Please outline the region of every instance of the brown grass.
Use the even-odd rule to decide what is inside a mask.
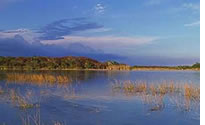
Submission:
[[[140,83],[128,81],[123,81],[125,82],[117,82],[113,84],[112,89],[113,90],[116,92],[117,89],[119,93],[121,91],[126,94],[133,94],[131,95],[142,93],[146,94],[150,94],[153,96],[159,95],[162,96],[169,94],[181,94],[185,97],[189,99],[196,100],[200,101],[200,88],[197,86],[193,84],[181,84],[181,85],[173,83],[174,82],[164,82],[160,84],[148,84],[144,82],[140,82]]]
[[[200,88],[193,86],[195,85],[189,84],[185,84],[184,87],[184,96],[188,99],[192,99],[199,100],[200,98]]]
[[[58,83],[59,84],[64,84],[71,83],[71,79],[67,76],[63,75],[59,75],[45,74],[36,74],[20,73],[8,73],[7,75],[6,73],[7,79],[6,79],[7,81],[5,82],[10,83],[20,83],[18,84],[30,83],[39,85],[43,85],[47,83],[50,84]]]
[[[163,82],[160,84],[148,84],[145,82],[140,82],[122,81],[124,82],[115,81],[115,82],[112,87],[114,94],[118,93],[122,93],[126,95],[140,97],[143,102],[144,103],[149,105],[150,106],[149,111],[157,111],[162,110],[165,106],[164,101],[163,101],[165,97],[169,100],[171,104],[175,105],[179,110],[186,111],[191,111],[191,109],[193,109],[192,111],[197,111],[199,107],[200,103],[200,87],[196,85],[192,84],[179,84],[172,82]]]
[[[24,110],[30,108],[38,107],[41,105],[37,104],[33,104],[32,102],[32,98],[33,96],[31,91],[27,91],[25,95],[22,95],[17,91],[13,89],[12,89],[10,90],[9,91],[9,97],[13,105],[19,107],[19,108]]]
[[[4,93],[4,91],[0,85],[0,95]]]

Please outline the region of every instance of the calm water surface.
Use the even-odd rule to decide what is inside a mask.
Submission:
[[[127,80],[141,82],[145,82],[148,84],[156,84],[173,81],[176,84],[184,84],[186,83],[198,86],[200,85],[200,72],[196,71],[52,71],[30,72],[6,72],[0,71],[0,124],[11,125],[19,125],[26,124],[24,119],[31,117],[30,122],[41,120],[39,121],[45,125],[51,125],[58,121],[59,122],[65,125],[137,125],[135,124],[144,125],[149,125],[153,124],[160,125],[199,125],[200,119],[199,106],[199,102],[193,102],[189,103],[190,107],[188,111],[182,99],[172,99],[165,97],[161,101],[163,107],[159,110],[150,110],[153,108],[154,104],[139,96],[132,95],[128,96],[124,94],[115,94],[112,90],[112,84],[117,81],[123,81]],[[33,80],[33,81],[26,80],[26,77],[33,74],[40,74],[56,76],[66,76],[71,81],[64,83],[45,83]],[[18,103],[14,102],[15,98],[11,97],[13,91],[25,102],[33,105],[33,107],[22,109]],[[12,74],[21,74],[16,78],[12,78]],[[36,118],[38,120],[31,120]],[[38,115],[38,118],[34,117]]]

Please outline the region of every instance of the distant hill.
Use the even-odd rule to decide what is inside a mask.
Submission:
[[[62,57],[36,57],[38,56],[30,57],[4,57],[0,56],[0,70],[61,70],[80,69],[97,69],[116,70],[199,70],[200,68],[200,63],[195,63],[194,65],[190,66],[176,66],[172,67],[164,66],[130,66],[126,64],[121,64],[115,61],[100,62],[96,60],[90,58],[84,57],[76,57],[72,56]]]

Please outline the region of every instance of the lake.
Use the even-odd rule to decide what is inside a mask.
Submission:
[[[196,93],[200,91],[200,71],[79,71],[72,70],[72,71],[23,71],[0,71],[0,125],[52,125],[137,125],[135,124],[146,125],[152,124],[159,125],[200,125],[200,99]],[[166,86],[164,94],[159,85],[172,85],[173,91]],[[143,90],[138,87],[131,88],[136,85],[144,85]],[[150,87],[155,85],[156,89],[147,89],[153,87]],[[182,88],[187,85],[188,90]],[[189,86],[193,86],[198,89],[193,89]]]

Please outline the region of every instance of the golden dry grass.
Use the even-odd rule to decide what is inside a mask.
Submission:
[[[173,105],[178,109],[184,111],[198,111],[200,103],[200,87],[196,85],[192,84],[182,84],[171,82],[165,82],[154,84],[149,84],[145,82],[140,82],[122,81],[124,82],[115,81],[115,82],[112,86],[112,90],[113,94],[120,93],[120,94],[124,94],[127,96],[133,96],[140,97],[143,103],[147,104],[150,106],[149,111],[157,111],[161,110],[166,107],[165,106],[164,98],[166,97],[170,102],[169,103]]]
[[[130,95],[131,94],[137,94],[141,93],[150,94],[153,96],[154,96],[158,95],[163,96],[167,94],[181,94],[185,97],[189,99],[196,100],[200,101],[200,87],[196,86],[198,85],[190,84],[181,84],[181,85],[173,83],[174,82],[164,82],[160,84],[148,84],[144,82],[138,82],[140,83],[128,81],[123,81],[125,82],[115,82],[112,86],[112,90],[115,92],[121,92],[121,91],[126,94]]]
[[[40,85],[43,85],[47,83],[48,84],[53,84],[55,83],[60,84],[64,84],[71,83],[71,79],[67,76],[63,75],[59,75],[45,74],[37,74],[21,73],[9,73],[5,75],[7,76],[6,81],[8,83],[16,83],[20,84],[29,83]]]
[[[4,91],[0,85],[0,95],[4,93]]]
[[[27,91],[25,95],[21,95],[20,93],[13,89],[9,90],[9,97],[13,105],[18,107],[24,110],[25,109],[32,108],[40,106],[35,104],[34,105],[31,101],[32,99],[32,95],[31,91]]]

